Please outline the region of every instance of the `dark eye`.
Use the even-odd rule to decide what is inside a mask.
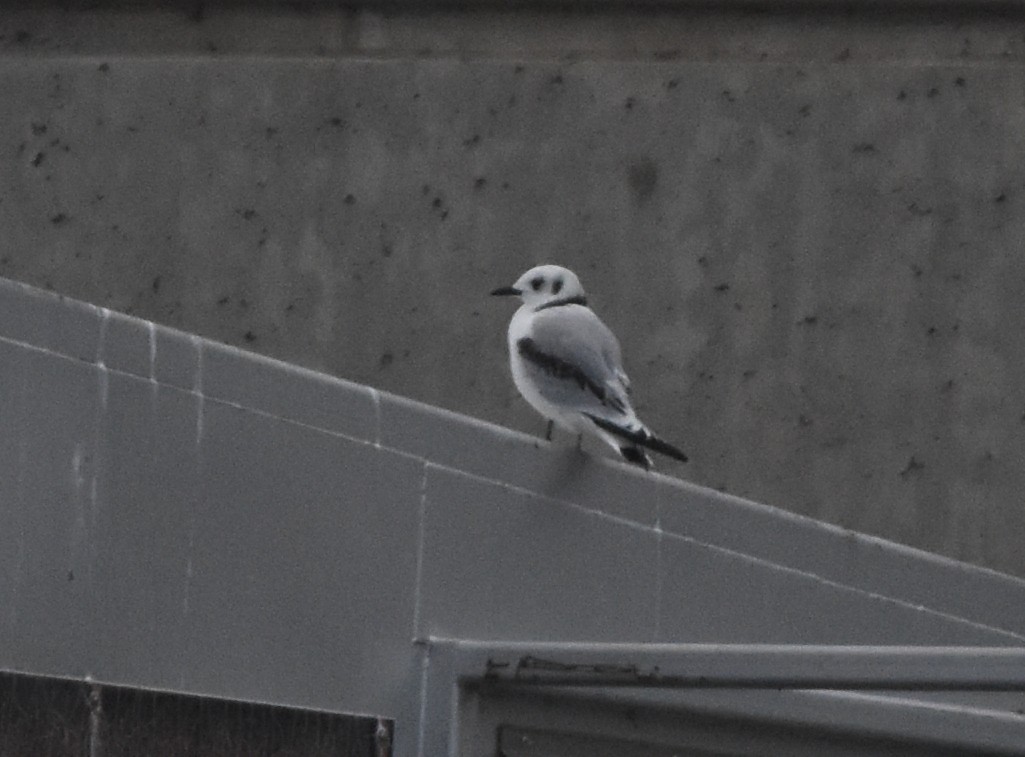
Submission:
[[[556,279],[553,284],[552,290],[553,294],[558,294],[561,290],[563,286],[563,282],[562,279]]]
[[[545,280],[541,277],[536,277],[530,281],[531,286],[534,291],[540,290]]]

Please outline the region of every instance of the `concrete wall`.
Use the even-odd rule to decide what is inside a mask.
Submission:
[[[640,412],[660,433],[687,449],[692,463],[661,468],[673,475],[982,565],[1025,575],[1019,535],[1025,531],[1025,358],[1021,252],[1025,231],[1025,47],[1021,18],[989,12],[746,13],[742,11],[347,11],[199,5],[126,11],[2,10],[0,17],[0,274],[532,433],[543,426],[514,391],[505,366],[504,331],[511,308],[485,295],[535,262],[562,262],[580,273],[596,308],[622,338]]]

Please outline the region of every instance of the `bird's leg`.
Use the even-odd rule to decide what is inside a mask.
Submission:
[[[551,441],[552,434],[553,430],[554,422],[553,420],[548,420],[545,436],[546,441]]]

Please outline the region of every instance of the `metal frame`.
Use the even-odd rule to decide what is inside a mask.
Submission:
[[[981,647],[940,647],[588,643],[560,642],[495,642],[433,638],[421,643],[424,657],[419,736],[416,749],[397,752],[422,756],[459,755],[460,731],[470,720],[463,711],[468,691],[480,694],[516,692],[529,695],[567,691],[608,701],[631,699],[641,704],[661,689],[657,705],[704,712],[802,727],[830,727],[853,734],[889,737],[988,754],[1025,754],[1025,718],[999,709],[929,701],[908,696],[912,692],[1025,692],[1025,648]]]

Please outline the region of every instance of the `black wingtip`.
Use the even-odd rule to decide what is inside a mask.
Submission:
[[[632,442],[636,446],[644,447],[682,462],[688,462],[688,456],[680,450],[675,447],[644,430],[638,431],[630,431],[608,421],[589,414],[586,414],[598,427],[614,435]],[[620,448],[621,453],[625,448]]]
[[[651,436],[642,444],[650,449],[682,462],[687,462],[689,458],[684,452],[664,441],[654,436]]]
[[[622,457],[629,462],[637,465],[641,467],[645,470],[650,470],[651,466],[651,461],[648,457],[639,447],[627,445],[619,448]]]

